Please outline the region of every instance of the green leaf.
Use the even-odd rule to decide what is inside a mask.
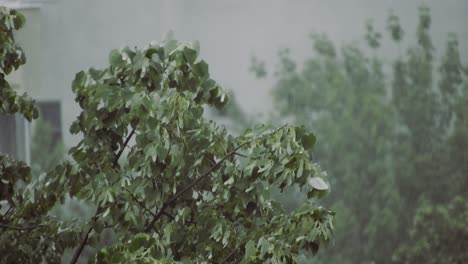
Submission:
[[[316,141],[316,138],[314,134],[312,133],[306,133],[302,138],[302,143],[305,149],[308,150],[312,149]]]
[[[257,247],[260,247],[260,259],[262,259],[267,252],[268,252],[271,245],[269,241],[268,242],[264,237],[260,238],[259,243]]]
[[[296,177],[299,178],[302,176],[304,167],[304,162],[302,158],[299,163],[299,167],[296,174]]]
[[[163,42],[165,57],[169,56],[178,46],[178,44],[177,40],[174,39],[174,33],[171,31],[167,33],[165,38]]]
[[[224,182],[224,185],[232,185],[234,182],[234,177],[230,177],[229,179]]]
[[[193,72],[202,79],[206,79],[209,77],[208,70],[208,65],[205,61],[201,60],[201,61],[193,65]]]
[[[194,63],[197,57],[197,51],[194,50],[184,46],[183,53],[187,62],[191,64]]]
[[[250,240],[246,243],[245,248],[245,254],[243,258],[242,263],[245,264],[249,263],[249,261],[253,259],[253,258],[256,254],[256,246],[254,241]]]
[[[129,247],[130,252],[134,252],[143,247],[148,241],[148,237],[147,235],[142,233],[137,233],[139,234],[136,234],[129,246],[128,249]]]
[[[125,259],[125,256],[123,252],[115,252],[112,256],[110,260],[110,263],[123,263]]]
[[[18,13],[14,18],[14,25],[16,30],[17,30],[23,27],[23,26],[25,22],[25,18],[22,14]]]
[[[321,191],[328,190],[328,185],[322,178],[318,177],[313,177],[309,179],[309,183],[313,188]]]
[[[103,231],[104,227],[104,225],[99,221],[96,222],[95,221],[93,227],[95,231],[95,232],[99,234]]]
[[[122,55],[119,50],[113,50],[110,52],[109,59],[109,63],[113,66],[119,66],[124,63],[124,60],[122,59]]]

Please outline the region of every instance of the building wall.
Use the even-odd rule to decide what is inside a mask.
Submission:
[[[80,110],[71,91],[71,82],[78,71],[94,67],[104,67],[107,63],[108,54],[111,49],[127,46],[144,46],[151,41],[161,39],[168,30],[173,30],[179,40],[200,40],[202,57],[209,63],[212,77],[228,89],[234,90],[243,109],[250,112],[269,111],[272,107],[268,93],[274,79],[258,80],[248,72],[251,55],[265,58],[270,69],[274,69],[278,48],[291,47],[293,57],[299,59],[313,51],[309,36],[310,32],[326,32],[332,40],[343,43],[362,38],[365,20],[372,17],[381,31],[385,30],[386,16],[391,8],[400,16],[404,26],[410,30],[406,35],[412,35],[415,30],[419,1],[398,0],[394,1],[356,0],[351,1],[333,0],[303,0],[291,1],[269,0],[244,1],[212,0],[197,1],[189,0],[79,0],[59,0],[44,3],[38,11],[28,11],[26,28],[18,34],[20,43],[24,46],[28,60],[23,72],[24,85],[32,96],[40,100],[59,100],[62,104],[62,122],[65,142],[69,145],[76,143],[79,138],[69,135],[68,129]],[[436,47],[440,47],[448,31],[454,31],[459,35],[463,57],[467,58],[468,31],[464,30],[468,22],[468,0],[430,0],[426,2],[432,7],[433,29]],[[389,48],[385,51],[389,54],[396,51]]]

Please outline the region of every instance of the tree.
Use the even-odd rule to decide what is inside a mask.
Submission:
[[[394,257],[395,261],[399,263],[464,263],[468,258],[468,253],[466,249],[468,246],[468,227],[466,218],[468,210],[468,205],[467,200],[457,195],[453,200],[446,204],[441,204],[435,205],[426,201],[418,207],[413,219],[414,219],[410,230],[410,240],[398,249]]]
[[[331,240],[333,213],[316,204],[318,199],[310,199],[298,210],[288,215],[271,197],[271,191],[275,186],[281,189],[297,184],[311,197],[320,197],[328,191],[328,184],[320,167],[311,161],[309,153],[315,142],[315,137],[302,127],[284,126],[275,129],[262,125],[247,130],[237,137],[230,136],[225,129],[203,118],[204,106],[220,108],[228,101],[226,94],[209,76],[207,63],[197,58],[198,52],[193,45],[168,38],[162,44],[152,45],[143,50],[126,48],[112,51],[109,56],[109,67],[99,70],[92,68],[77,74],[71,86],[82,111],[69,130],[73,133],[82,135],[83,139],[68,151],[74,161],[65,161],[47,173],[32,179],[29,167],[2,156],[0,171],[2,186],[1,198],[6,201],[6,212],[1,215],[0,250],[3,262],[36,263],[42,261],[58,263],[66,248],[74,247],[71,263],[77,262],[86,246],[96,245],[102,232],[111,229],[119,242],[99,250],[94,260],[97,263],[143,263],[150,262],[173,263],[276,263],[281,262],[294,263],[301,250],[317,250],[319,245]],[[48,213],[54,205],[64,201],[68,196],[94,204],[96,213],[86,221],[63,222]],[[10,39],[1,38],[2,51],[14,44],[12,30],[21,27],[24,18],[15,11],[1,8],[2,33]],[[32,100],[16,108],[17,102],[10,99],[13,92],[2,78],[1,94],[2,112],[21,112],[30,120],[33,107]],[[2,58],[2,71],[7,75],[10,59]],[[13,65],[16,69],[25,60]]]
[[[468,198],[465,191],[468,184],[468,154],[468,129],[466,115],[468,111],[468,91],[467,72],[461,62],[457,37],[453,34],[449,34],[444,52],[441,57],[437,77],[436,95],[432,91],[426,92],[426,97],[418,97],[410,103],[419,108],[423,108],[434,116],[424,118],[425,112],[420,112],[419,116],[415,116],[420,124],[425,124],[425,133],[430,135],[422,137],[416,130],[418,126],[408,124],[411,146],[402,158],[412,155],[420,155],[419,163],[415,164],[413,170],[420,180],[426,180],[423,192],[420,185],[412,187],[420,194],[419,199],[415,200],[413,196],[406,199],[408,204],[416,203],[414,214],[408,217],[409,235],[408,239],[399,246],[394,257],[398,262],[452,263],[462,263],[468,260],[468,256],[465,251],[468,226],[466,219],[468,211]],[[400,59],[394,67],[414,67],[418,69],[426,69],[423,78],[419,77],[412,71],[404,72],[398,71],[395,79],[412,81],[418,79],[428,81],[426,87],[433,88],[432,47],[428,34],[430,19],[427,8],[423,6],[420,11],[420,24],[418,28],[418,39],[421,49],[425,51],[426,60],[419,57],[416,50],[409,51],[411,57],[405,65]],[[423,156],[416,151],[432,146],[430,151],[426,150]],[[401,111],[401,116],[405,117],[411,114]],[[415,67],[415,61],[420,62],[422,66]],[[433,99],[429,100],[427,95],[431,95]]]
[[[18,112],[24,115],[27,120],[30,121],[38,116],[38,112],[34,105],[34,101],[25,94],[19,96],[10,86],[5,77],[10,73],[26,62],[25,56],[22,50],[15,42],[13,34],[13,30],[17,30],[23,26],[25,21],[24,16],[15,10],[11,10],[4,7],[0,7],[0,38],[1,42],[0,51],[0,66],[1,70],[0,75],[0,98],[2,99],[0,102],[0,109],[2,113],[14,113]]]
[[[367,263],[418,262],[409,255],[424,254],[429,258],[438,251],[436,242],[414,254],[413,241],[423,241],[428,237],[443,237],[457,248],[464,247],[463,240],[446,234],[446,230],[430,229],[434,233],[426,234],[419,229],[434,221],[435,225],[444,225],[446,218],[438,216],[431,220],[432,214],[421,216],[425,208],[442,208],[457,196],[464,201],[468,200],[465,190],[468,186],[467,153],[468,140],[466,115],[468,111],[466,70],[461,62],[456,35],[449,35],[444,53],[439,60],[432,43],[430,33],[431,18],[428,6],[422,5],[419,10],[419,20],[416,30],[416,42],[390,62],[390,68],[378,54],[382,36],[369,21],[366,25],[365,39],[369,47],[348,44],[338,49],[325,35],[313,35],[313,46],[317,55],[306,59],[302,68],[290,57],[287,49],[279,54],[280,65],[273,90],[273,100],[279,111],[279,116],[314,129],[320,140],[312,153],[328,170],[333,176],[334,195],[326,201],[339,211],[336,221],[336,234],[333,245],[321,252],[324,263]],[[405,34],[396,14],[390,14],[386,25],[391,38],[403,51],[401,42]],[[464,229],[458,224],[462,223],[467,211],[465,207],[456,207],[461,209],[447,211],[457,225],[451,225],[450,235]],[[465,257],[462,251],[455,257],[455,251],[443,251],[449,264]],[[264,65],[255,62],[254,70]],[[410,235],[411,228],[419,230]],[[414,224],[422,216],[422,223]]]
[[[327,249],[327,255],[333,256],[333,263],[358,263],[374,254],[378,255],[397,239],[395,225],[397,216],[391,213],[399,209],[399,199],[392,191],[395,187],[394,177],[390,174],[390,146],[388,139],[392,137],[393,114],[386,101],[387,96],[383,76],[382,63],[376,58],[370,58],[356,46],[348,45],[339,50],[323,35],[313,35],[314,47],[318,56],[307,60],[300,72],[286,52],[281,53],[282,68],[278,72],[278,81],[273,91],[274,100],[280,110],[280,116],[293,118],[298,124],[306,124],[317,132],[318,138],[325,138],[317,144],[314,154],[329,170],[332,175],[340,175],[333,178],[334,194],[330,201],[335,207],[340,208],[336,223],[336,234],[334,245]],[[392,228],[394,232],[384,240],[378,240],[382,231],[390,233]],[[324,262],[331,260],[326,257]],[[348,245],[360,245],[355,247]]]

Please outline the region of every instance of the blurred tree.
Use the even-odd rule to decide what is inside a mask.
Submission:
[[[394,64],[393,101],[399,120],[399,129],[394,147],[394,170],[397,177],[400,195],[406,212],[399,215],[401,230],[409,230],[412,225],[413,232],[401,232],[402,241],[398,252],[404,252],[404,262],[418,262],[414,254],[420,254],[419,261],[427,263],[459,263],[468,261],[467,255],[461,250],[444,250],[439,243],[449,243],[452,248],[466,248],[466,242],[459,237],[448,235],[460,232],[461,237],[468,225],[466,217],[468,211],[466,206],[458,206],[454,204],[465,204],[468,200],[465,190],[468,186],[467,152],[468,138],[466,127],[466,118],[463,113],[468,113],[466,90],[467,85],[458,48],[458,41],[455,35],[449,34],[444,53],[440,61],[437,75],[434,66],[436,57],[429,33],[431,21],[428,6],[421,6],[419,12],[420,16],[416,35],[418,44],[408,49],[406,58],[399,57]],[[442,227],[427,229],[424,234],[420,229],[428,225]],[[447,215],[441,216],[443,210],[455,222],[447,221]],[[443,237],[444,242],[438,241],[435,237]],[[453,200],[456,195],[461,196]],[[454,206],[458,209],[449,209]],[[426,240],[431,237],[435,240]]]
[[[386,100],[387,97],[381,63],[375,58],[368,58],[356,46],[346,46],[338,53],[332,43],[323,35],[314,35],[314,46],[318,56],[307,60],[302,71],[283,71],[273,93],[274,98],[283,116],[293,116],[297,122],[314,129],[321,140],[318,144],[314,153],[319,160],[329,168],[328,172],[338,177],[332,177],[335,194],[334,206],[340,209],[340,215],[337,219],[335,245],[329,249],[328,254],[337,256],[336,263],[357,263],[379,248],[391,247],[397,238],[395,234],[382,241],[377,241],[380,233],[384,229],[395,228],[396,216],[393,212],[399,208],[399,197],[392,192],[395,188],[395,182],[390,169],[391,161],[389,140],[393,135],[394,116]],[[354,244],[359,247],[349,247]]]
[[[435,72],[436,56],[429,32],[431,21],[429,8],[424,5],[419,8],[419,22],[416,33],[417,42],[396,58],[390,68],[385,68],[384,60],[377,56],[382,36],[371,23],[367,22],[365,39],[370,49],[349,45],[338,49],[323,35],[312,35],[316,56],[306,60],[302,68],[296,67],[297,63],[289,57],[288,49],[280,53],[280,67],[275,76],[277,80],[273,90],[273,99],[280,116],[288,120],[293,119],[299,124],[303,124],[317,132],[319,140],[313,154],[328,170],[332,177],[333,194],[327,200],[339,213],[336,218],[336,234],[333,245],[319,254],[323,263],[391,263],[399,258],[391,259],[395,252],[410,252],[413,240],[424,240],[422,232],[415,232],[411,236],[409,231],[416,219],[426,207],[449,202],[457,195],[466,200],[468,152],[467,114],[468,110],[466,72],[462,66],[456,36],[449,36],[445,53],[440,61],[439,74]],[[400,25],[399,18],[392,12],[387,21],[387,28],[393,41],[400,45],[405,32]],[[467,227],[465,206],[458,210],[448,210],[452,217]],[[463,245],[461,240],[455,237],[451,240],[458,249]],[[431,229],[429,236],[438,235],[444,230]],[[466,256],[460,251],[460,256],[446,256],[454,261]],[[444,225],[444,219],[440,217],[434,220],[439,225]],[[456,251],[443,251],[447,254],[456,254]],[[431,250],[425,250],[421,254],[430,254]],[[421,206],[423,196],[427,203]],[[425,216],[425,221],[430,221],[430,216]],[[384,72],[390,72],[392,76],[386,76]]]
[[[465,263],[468,259],[468,223],[468,204],[467,200],[458,196],[448,203],[435,205],[431,202],[425,201],[419,206],[414,216],[412,226],[409,233],[411,238],[404,242],[397,252],[394,257],[394,261],[400,263],[417,263],[440,264]]]

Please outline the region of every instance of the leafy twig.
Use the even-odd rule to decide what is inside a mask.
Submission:
[[[223,162],[229,157],[234,154],[235,150],[236,151],[251,141],[249,141],[240,145],[233,151],[227,155],[222,159],[218,162],[205,173],[197,179],[169,198],[163,205],[159,211],[145,230],[147,233],[152,227],[159,219],[165,212],[165,210],[170,204],[176,200],[183,194],[194,186],[200,182],[214,171]]]
[[[78,260],[84,248],[87,243],[90,234],[94,228],[92,225],[91,225],[85,234],[79,246],[75,252],[71,261],[70,264],[75,264]],[[130,140],[135,133],[135,129],[133,129],[127,137],[122,147],[118,153],[114,158],[113,162],[114,166],[117,165],[119,159],[123,153],[123,152],[125,148],[128,144]],[[93,224],[96,223],[99,217],[99,213],[100,213],[102,209],[99,205],[98,207],[92,221]]]
[[[126,139],[124,143],[122,148],[120,149],[118,153],[115,157],[113,163],[115,165],[117,165],[118,161],[123,153],[123,152],[125,148],[128,144],[130,140],[134,134],[135,133],[135,129],[132,129],[131,133],[129,135]]]
[[[284,128],[286,125],[281,127],[266,135],[262,135],[261,137],[253,138],[241,144],[234,149],[230,152],[214,165],[205,173],[201,176],[185,187],[180,191],[179,191],[163,203],[163,205],[159,211],[154,217],[150,224],[146,227],[145,232],[149,232],[154,225],[161,217],[165,213],[165,209],[173,202],[186,192],[199,183],[208,176],[216,169],[226,160],[231,156],[235,154],[240,149],[254,140],[267,136],[270,136],[274,134],[278,131]]]

